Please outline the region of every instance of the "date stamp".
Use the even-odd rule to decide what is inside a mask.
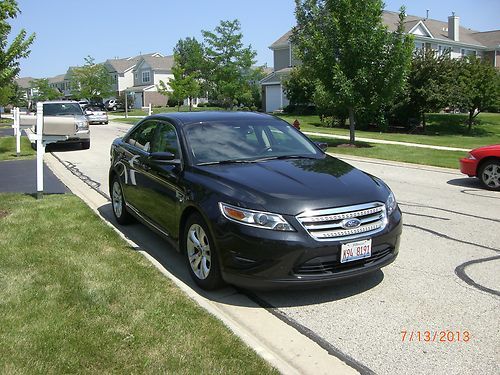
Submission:
[[[466,343],[470,341],[472,336],[469,331],[465,330],[402,330],[401,333],[402,342],[425,342],[448,343],[457,343],[462,342]]]

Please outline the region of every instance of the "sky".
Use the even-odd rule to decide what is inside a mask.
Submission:
[[[28,58],[21,60],[21,77],[45,78],[65,73],[69,66],[83,65],[85,57],[90,55],[98,62],[117,57],[122,58],[145,53],[159,52],[170,56],[178,40],[187,37],[194,37],[202,41],[201,30],[213,30],[221,20],[239,19],[245,45],[251,44],[257,55],[257,64],[272,66],[272,51],[267,48],[295,24],[294,10],[295,0],[195,0],[187,1],[157,0],[128,1],[120,0],[87,0],[83,1],[67,0],[17,0],[22,13],[12,23],[11,39],[23,28],[29,33],[36,32],[36,38]],[[425,17],[428,8],[430,18],[446,21],[453,11],[459,16],[461,25],[480,31],[500,29],[500,0],[386,0],[384,9],[396,11],[404,4],[408,14]]]

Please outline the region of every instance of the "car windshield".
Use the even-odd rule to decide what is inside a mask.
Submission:
[[[191,124],[185,127],[185,132],[189,148],[195,164],[209,164],[239,162],[253,162],[276,159],[295,158],[322,158],[323,155],[312,142],[285,122],[278,120],[268,120],[252,121],[246,120],[242,121],[230,121],[204,122]]]
[[[43,105],[43,112],[44,116],[68,116],[83,115],[82,109],[78,104],[74,103],[48,103]]]

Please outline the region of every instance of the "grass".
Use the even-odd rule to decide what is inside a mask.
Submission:
[[[3,127],[3,125],[8,124],[12,124],[13,120],[9,118],[0,118],[0,127]]]
[[[456,169],[459,168],[459,159],[465,156],[466,152],[454,151],[447,151],[413,147],[361,142],[356,142],[357,148],[345,147],[337,147],[347,142],[345,140],[328,138],[315,136],[309,136],[313,141],[328,143],[329,147],[327,152],[336,154],[351,155],[363,157],[380,159],[441,167],[452,168]]]
[[[16,138],[13,136],[9,136],[7,137],[0,137],[0,161],[11,160],[30,159],[36,157],[36,151],[33,150],[27,137],[21,137],[21,152],[19,157],[16,156]]]
[[[276,373],[266,362],[244,344],[219,321],[198,306],[142,256],[131,248],[81,201],[73,195],[59,195],[45,196],[43,200],[36,200],[30,196],[17,194],[0,194],[0,373],[8,374],[115,373],[177,373],[181,374],[244,373]]]
[[[428,126],[425,134],[383,133],[372,131],[356,130],[356,136],[362,138],[382,139],[387,140],[431,145],[455,147],[469,149],[477,148],[481,146],[500,143],[500,114],[483,113],[478,116],[478,124],[473,126],[472,132],[469,135],[465,122],[467,115],[459,114],[431,114],[427,115]],[[330,134],[349,136],[349,130],[345,128],[328,128],[322,126],[318,116],[297,116],[281,115],[280,117],[291,123],[297,118],[300,122],[302,131],[311,132],[318,132]]]
[[[178,112],[177,107],[158,107],[156,108],[152,107],[152,113],[155,114],[161,113]],[[133,116],[145,116],[149,112],[139,109],[133,109],[128,111],[128,115]],[[202,107],[198,108],[193,106],[192,111],[218,111],[223,109],[219,107]],[[120,116],[125,115],[125,111],[108,112],[110,114],[114,114]],[[180,109],[181,112],[185,112],[189,111],[189,106],[181,106]]]

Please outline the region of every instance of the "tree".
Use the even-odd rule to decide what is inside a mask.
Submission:
[[[482,111],[500,101],[500,72],[488,62],[474,56],[469,57],[454,61],[452,71],[455,78],[451,84],[456,86],[454,91],[459,93],[456,98],[457,100],[457,106],[468,109],[468,130],[471,131],[475,117]]]
[[[450,97],[454,91],[450,83],[451,67],[452,62],[448,50],[439,57],[433,49],[425,49],[416,52],[413,57],[407,83],[408,91],[408,105],[420,118],[422,124],[425,132],[426,124],[425,113],[437,111],[447,106],[451,100]]]
[[[376,109],[391,102],[402,89],[409,66],[413,44],[411,36],[405,35],[403,25],[405,14],[401,8],[399,25],[396,31],[391,33],[382,22],[382,12],[383,4],[381,0],[368,0],[364,1],[354,0],[296,0],[296,9],[297,27],[293,30],[292,40],[298,57],[314,79],[318,80],[326,94],[332,98],[336,106],[347,108],[350,122],[350,142],[355,143],[355,124],[356,112],[365,109]]]
[[[26,93],[26,91],[22,88],[14,81],[11,86],[12,90],[12,92],[10,98],[10,104],[11,104],[16,107],[27,107],[28,105],[28,101]]]
[[[41,101],[52,100],[57,99],[61,97],[61,93],[56,89],[50,86],[48,79],[41,78],[43,79],[36,79],[30,82],[31,87],[33,90],[34,96],[33,98],[35,102]]]
[[[250,74],[252,65],[255,63],[256,52],[250,46],[244,48],[242,40],[243,36],[240,30],[240,23],[237,19],[232,21],[221,21],[214,31],[202,31],[206,47],[207,70],[205,79],[209,85],[209,90],[214,97],[225,105],[232,109],[233,105],[238,102],[238,98],[245,98],[251,91],[251,78]]]
[[[167,89],[167,85],[161,80],[159,90],[160,92],[168,95],[179,103],[188,97],[190,112],[192,109],[192,100],[200,95],[201,89],[201,83],[203,71],[206,65],[205,62],[203,46],[194,38],[187,38],[185,39],[180,39],[174,49],[174,64],[172,71],[174,78],[169,81],[170,91]],[[180,104],[177,109],[180,110]]]
[[[3,107],[9,104],[10,104],[10,100],[12,93],[12,88],[9,84],[8,86],[4,86],[0,87],[0,107]],[[1,117],[1,110],[0,112],[0,119]]]
[[[29,47],[33,42],[35,38],[35,34],[34,33],[28,36],[26,31],[23,28],[16,37],[14,37],[10,45],[8,47],[8,39],[11,29],[11,27],[7,20],[15,18],[20,11],[17,2],[14,0],[2,0],[0,3],[0,88],[10,84],[19,73],[20,69],[19,64],[19,59],[28,57],[30,53]]]
[[[308,73],[306,68],[303,66],[295,67],[291,70],[289,77],[283,82],[284,88],[284,92],[290,102],[290,105],[295,106],[306,106],[313,102],[316,89],[316,83],[314,78]]]
[[[85,60],[85,66],[72,68],[70,84],[73,96],[78,97],[80,99],[97,100],[101,100],[106,97],[112,96],[114,92],[112,89],[112,80],[111,76],[106,68],[103,64],[96,64],[94,59],[89,56]]]

